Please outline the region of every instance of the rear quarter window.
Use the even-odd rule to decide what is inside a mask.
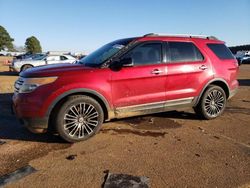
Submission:
[[[223,44],[215,44],[209,43],[211,44],[207,44],[208,48],[213,51],[213,52],[218,58],[223,60],[230,59],[234,59],[234,57],[230,50]]]

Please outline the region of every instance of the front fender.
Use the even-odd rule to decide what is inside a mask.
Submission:
[[[50,105],[47,111],[46,116],[50,116],[48,115],[50,114],[52,110],[59,101],[68,96],[74,94],[80,93],[84,93],[88,94],[88,93],[96,96],[102,100],[108,110],[110,109],[110,106],[108,102],[105,97],[101,94],[93,90],[88,89],[84,88],[80,88],[76,89],[73,89],[69,90],[58,96],[53,101]]]
[[[110,111],[111,108],[112,110],[112,106],[110,102],[111,101],[108,96],[104,94],[104,92],[99,89],[93,88],[87,88],[85,84],[84,86],[81,84],[71,84],[73,85],[69,85],[61,87],[49,95],[44,103],[42,108],[41,111],[42,116],[50,117],[49,116],[52,110],[59,101],[68,96],[74,94],[80,93],[84,93],[94,95],[100,99],[105,105],[107,110]]]

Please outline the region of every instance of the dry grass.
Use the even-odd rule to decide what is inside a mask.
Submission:
[[[7,61],[12,61],[13,59],[13,57],[5,56],[0,56],[0,64],[3,64]]]

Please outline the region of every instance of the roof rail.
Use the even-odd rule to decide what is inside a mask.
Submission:
[[[160,36],[173,37],[182,37],[197,38],[201,38],[214,40],[218,40],[217,38],[213,36],[199,35],[183,34],[171,34],[155,33],[149,33],[147,34],[146,34],[142,37],[149,37],[147,36],[154,37]]]

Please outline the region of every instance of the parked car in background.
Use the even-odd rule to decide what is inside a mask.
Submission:
[[[36,59],[40,57],[42,57],[46,55],[43,53],[39,53],[33,54],[27,53],[22,55],[16,56],[15,55],[13,61],[29,60]]]
[[[250,63],[250,51],[238,51],[235,55],[235,56],[237,60],[239,65],[244,64]]]
[[[249,64],[250,62],[250,55],[248,54],[244,55],[240,60],[241,64]]]
[[[156,113],[171,110],[175,110],[181,107],[191,107],[201,117],[205,119],[214,119],[223,113],[228,100],[237,92],[238,86],[237,75],[239,68],[235,58],[224,42],[219,40],[214,37],[190,35],[169,35],[149,34],[144,36],[117,40],[105,45],[82,59],[76,64],[42,66],[22,72],[15,84],[15,91],[13,97],[13,110],[21,121],[33,132],[43,132],[49,128],[56,131],[63,139],[69,142],[75,142],[85,140],[96,134],[100,129],[103,122],[116,118],[121,118]]]
[[[77,60],[75,58],[70,55],[39,55],[33,58],[31,57],[28,57],[28,59],[26,59],[18,61],[13,61],[11,65],[9,67],[10,71],[19,72],[21,72],[30,68],[38,66],[51,64],[66,63],[73,63]]]

